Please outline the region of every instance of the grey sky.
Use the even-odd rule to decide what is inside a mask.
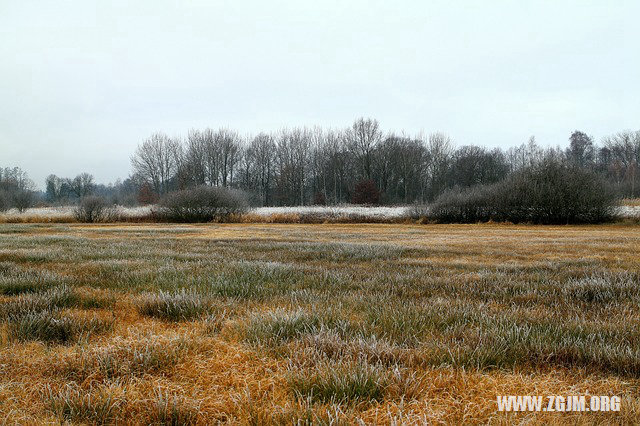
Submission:
[[[41,188],[46,175],[72,176],[86,170],[103,183],[127,176],[130,170],[129,157],[139,142],[156,130],[183,136],[191,127],[231,127],[247,133],[296,125],[348,126],[358,115],[377,118],[385,130],[445,131],[460,145],[513,146],[534,135],[542,145],[565,145],[571,130],[581,129],[597,138],[620,130],[640,128],[640,2],[636,1],[344,1],[100,1],[96,0],[56,1],[0,0],[0,166],[21,166]]]

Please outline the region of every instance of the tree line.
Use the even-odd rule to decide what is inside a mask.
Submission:
[[[88,195],[98,195],[115,204],[130,205],[155,203],[167,193],[177,190],[203,186],[212,186],[243,190],[250,195],[252,205],[280,206],[353,203],[378,204],[428,204],[448,190],[468,188],[500,182],[512,174],[549,158],[595,172],[607,181],[619,197],[640,197],[640,188],[637,181],[640,161],[640,131],[624,131],[605,137],[598,143],[583,131],[573,131],[566,147],[542,148],[533,137],[520,145],[505,149],[491,149],[472,145],[456,146],[450,137],[442,133],[423,134],[416,136],[384,132],[376,119],[358,118],[350,127],[342,129],[292,128],[270,133],[262,132],[252,136],[242,136],[239,132],[227,129],[190,130],[185,137],[170,137],[162,132],[154,133],[140,144],[131,157],[132,173],[127,179],[107,185],[95,184],[92,174],[82,173],[70,179],[50,174],[45,180],[45,193],[37,193],[25,172],[17,168],[0,168],[0,211],[13,206],[21,210],[37,201],[53,204],[73,204]]]
[[[599,145],[585,132],[577,131],[570,134],[568,148],[541,148],[533,137],[527,142],[506,150],[467,145],[456,148],[451,138],[442,133],[416,136],[383,132],[377,120],[359,118],[347,129],[295,128],[243,138],[238,132],[227,129],[190,130],[185,138],[173,138],[161,133],[155,133],[139,145],[132,158],[133,178],[141,187],[146,199],[162,195],[174,190],[202,186],[218,186],[241,189],[251,194],[255,205],[288,205],[333,204],[354,202],[392,204],[428,203],[448,189],[490,184],[502,181],[510,174],[548,158],[553,158],[594,171],[606,178],[620,197],[638,197],[640,193],[636,180],[640,155],[640,131],[628,131],[605,137]]]

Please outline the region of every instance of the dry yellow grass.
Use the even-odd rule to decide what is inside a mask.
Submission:
[[[477,340],[480,349],[496,323],[539,326],[541,344],[557,345],[540,324],[558,322],[560,334],[586,329],[633,351],[640,343],[634,330],[640,321],[636,297],[640,259],[640,226],[568,226],[340,224],[230,224],[196,225],[120,224],[116,225],[0,225],[0,286],[15,286],[45,270],[73,290],[73,300],[59,303],[63,313],[75,317],[97,316],[114,321],[112,331],[89,335],[81,343],[55,344],[7,341],[7,320],[3,320],[0,354],[0,416],[9,423],[36,424],[51,422],[142,424],[168,421],[168,414],[187,423],[207,424],[225,422],[242,424],[315,422],[441,424],[554,424],[633,423],[640,417],[639,380],[635,355],[585,355],[593,358],[559,357],[540,349],[547,361],[518,352],[493,367],[465,350],[464,342]],[[341,365],[346,361],[373,364],[382,371],[398,371],[410,379],[385,387],[381,400],[317,402],[295,396],[290,383],[291,377],[326,365]],[[496,395],[522,395],[620,395],[623,399],[620,413],[497,413]],[[141,315],[137,307],[142,293],[192,287],[208,301],[209,314],[188,322]],[[37,298],[38,292],[0,296],[0,306],[5,310],[19,299]],[[435,360],[436,343],[450,349],[456,362]],[[613,295],[598,286],[600,275],[619,287]],[[590,276],[597,280],[584,294],[581,287]],[[191,309],[177,297],[171,309]],[[262,317],[275,321],[257,330]],[[299,310],[304,316],[286,316]],[[451,323],[438,322],[449,315]]]

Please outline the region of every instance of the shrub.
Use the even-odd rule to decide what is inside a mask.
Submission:
[[[439,222],[450,223],[454,222],[467,223],[481,222],[491,220],[518,223],[526,222],[541,224],[600,223],[612,219],[616,196],[603,179],[592,171],[551,159],[547,159],[539,164],[515,173],[502,182],[492,185],[477,186],[465,190],[453,189],[443,194],[430,206],[429,217]]]
[[[144,183],[140,188],[137,197],[137,201],[142,205],[154,204],[158,201],[158,197],[152,188],[150,184]]]
[[[79,222],[92,223],[107,221],[112,218],[114,211],[104,198],[97,196],[88,196],[83,198],[82,198],[74,210],[74,216]]]
[[[548,224],[581,223],[597,223],[607,221],[612,218],[615,201],[615,194],[606,182],[601,176],[590,170],[571,165],[555,160],[547,160],[534,167],[526,169],[509,179],[503,193],[499,194],[501,202],[500,208],[504,217],[499,219],[515,222],[528,222]]]
[[[174,222],[204,222],[227,220],[230,216],[246,212],[248,208],[246,196],[240,191],[219,187],[202,187],[172,192],[166,195],[160,200],[157,215],[162,219]]]
[[[22,189],[15,192],[12,197],[13,204],[16,209],[21,213],[22,213],[28,208],[32,207],[34,203],[34,199],[35,197],[34,192],[26,189]]]
[[[414,203],[409,207],[407,211],[408,215],[411,219],[427,219],[430,215],[430,209],[428,205],[418,203]]]
[[[314,193],[313,204],[314,205],[319,205],[323,206],[327,204],[326,197],[324,193],[318,191]]]
[[[428,211],[428,217],[439,222],[450,223],[458,222],[465,223],[485,222],[491,220],[495,220],[498,215],[502,213],[499,208],[500,201],[496,195],[504,191],[501,184],[477,186],[463,190],[458,188],[454,188],[442,194],[430,207]]]
[[[366,180],[358,182],[355,186],[354,191],[352,198],[352,202],[356,204],[378,204],[380,200],[380,193],[376,186],[375,182],[372,180]]]

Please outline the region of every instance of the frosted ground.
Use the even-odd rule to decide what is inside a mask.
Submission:
[[[285,215],[294,214],[307,215],[307,214],[331,217],[352,216],[359,216],[383,219],[392,219],[407,216],[411,207],[406,206],[386,207],[340,206],[299,206],[297,207],[261,207],[252,209],[248,212],[256,216],[268,217],[274,215]],[[59,207],[41,207],[28,209],[20,214],[15,208],[0,214],[0,218],[4,221],[37,221],[41,219],[46,222],[53,222],[73,220],[73,206],[63,206]],[[116,206],[118,216],[123,219],[143,217],[151,213],[153,206],[133,207],[126,207]]]
[[[346,205],[339,206],[307,206],[285,207],[260,207],[251,209],[249,213],[266,218],[271,216],[296,214],[332,217],[364,217],[376,219],[395,219],[410,216],[412,206],[379,206],[373,207]],[[62,206],[58,207],[43,207],[31,208],[22,213],[12,209],[0,214],[0,222],[24,221],[29,222],[64,222],[73,220],[73,206]],[[117,206],[117,216],[122,220],[133,219],[143,217],[151,213],[153,206],[131,207]],[[617,208],[618,214],[624,218],[640,218],[640,205],[624,205]]]
[[[34,222],[62,222],[74,220],[74,206],[60,206],[56,207],[40,207],[30,208],[21,213],[16,209],[12,209],[0,214],[0,221],[7,222],[17,221]],[[117,215],[122,219],[141,217],[145,216],[151,212],[151,206],[135,207],[130,207],[116,206]]]
[[[339,216],[361,216],[379,218],[396,218],[408,216],[410,207],[406,206],[401,206],[385,207],[379,206],[375,207],[355,206],[345,205],[343,206],[307,206],[285,207],[261,207],[253,209],[251,213],[261,216],[268,216],[282,214],[300,214],[304,215],[309,214],[316,215]]]

